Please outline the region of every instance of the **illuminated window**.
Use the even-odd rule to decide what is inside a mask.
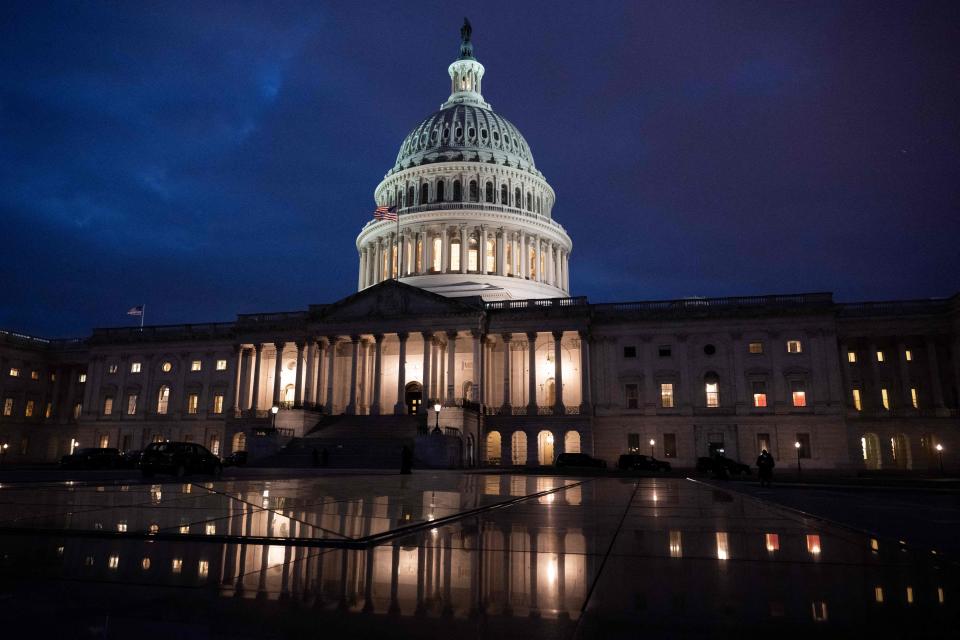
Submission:
[[[99,437],[98,444],[99,448],[105,448],[109,447],[109,434],[104,434]],[[98,490],[102,490],[102,488],[98,487]]]
[[[847,354],[847,359],[848,363],[856,363],[857,361],[857,357],[855,352],[853,351],[848,351]]]
[[[57,378],[56,373],[52,372],[51,372],[49,378],[51,382],[55,382]]]
[[[729,559],[729,553],[728,534],[725,532],[716,532],[716,548],[718,560],[725,560]]]
[[[216,362],[216,370],[219,371],[225,371],[227,368],[227,360],[225,359],[218,359]]]
[[[852,396],[854,407],[858,412],[862,410],[861,395],[859,389],[852,389]]]
[[[170,388],[166,385],[164,385],[159,388],[157,399],[157,413],[162,415],[167,413],[168,409],[169,397]]]
[[[191,363],[191,371],[201,371],[202,363],[200,360],[193,360]]]
[[[885,360],[883,351],[877,350],[876,355],[877,362],[884,362]]]
[[[879,550],[879,543],[878,539],[874,538],[870,538],[870,545],[871,551],[876,552],[880,551]]]
[[[206,560],[199,560],[198,563],[198,578],[204,578],[208,577],[209,569],[209,562]]]
[[[937,595],[938,603],[940,604],[944,604],[945,600],[945,596],[944,589],[941,587],[937,587]]]
[[[110,364],[108,367],[108,373],[111,374],[116,374],[118,370],[118,365],[116,364]]]
[[[121,521],[117,523],[117,531],[120,532],[127,532],[128,530],[128,525],[126,521]]]
[[[433,238],[432,239],[432,258],[431,271],[438,272],[442,271],[442,239],[438,236]]]
[[[12,377],[20,377],[20,370],[19,368],[11,367],[9,370],[9,376]]]
[[[213,413],[218,414],[222,414],[223,410],[224,394],[219,393],[214,395],[213,409]]]
[[[670,556],[674,558],[678,558],[682,557],[682,535],[681,531],[675,531],[669,531],[669,546]]]
[[[806,542],[808,553],[815,556],[821,554],[821,547],[820,536],[816,534],[807,534],[806,537]]]
[[[905,360],[908,361],[912,361],[912,354],[911,350],[907,349],[906,351],[905,349]]]
[[[47,418],[51,418],[52,414],[52,404],[51,402],[47,402],[46,407],[45,405],[44,417]]]
[[[127,398],[127,415],[136,415],[137,406],[138,394],[129,394]]]
[[[918,393],[916,388],[911,388],[910,390],[912,407],[915,409],[918,409]]]
[[[906,600],[908,604],[913,604],[914,602],[914,595],[913,591],[912,586],[907,586],[906,589]]]
[[[3,408],[3,416],[12,416],[13,412],[14,402],[13,398],[5,398]]]
[[[874,592],[875,598],[876,603],[884,603],[884,594],[883,587],[878,585],[879,586],[875,586]]]
[[[168,361],[164,361],[161,366],[161,370],[164,372],[170,372],[172,369],[172,363]]]
[[[674,392],[673,383],[661,383],[660,387],[661,407],[666,408],[674,408]]]
[[[496,272],[496,243],[495,239],[488,239],[486,245],[486,272]]]
[[[178,558],[174,558],[172,561],[172,572],[175,574],[179,574],[182,570],[182,559]]]
[[[119,561],[119,556],[115,555],[111,555],[108,559],[108,565],[109,569],[114,570],[118,569]]]
[[[141,568],[144,572],[149,570],[151,565],[151,561],[149,557],[144,557],[141,562]]]
[[[188,395],[188,414],[198,414],[198,404],[199,398],[198,394],[192,393]]]
[[[719,407],[719,384],[718,379],[715,374],[707,374],[705,377],[705,393],[706,407],[713,408]]]
[[[800,340],[788,340],[787,343],[787,352],[793,354],[798,354],[802,352],[802,346]]]
[[[31,373],[31,379],[34,380],[39,380],[39,370],[32,370]]]
[[[457,273],[460,269],[460,263],[461,243],[459,239],[453,239],[450,244],[450,270]]]
[[[133,373],[140,373],[141,371],[141,363],[139,362],[133,362],[131,363],[130,372]]]
[[[220,440],[218,436],[214,435],[210,437],[209,448],[210,452],[215,455],[219,455],[220,451]]]
[[[73,415],[74,420],[78,420],[82,410],[82,403],[79,403],[79,402],[74,404],[73,411],[72,415]]]
[[[637,409],[639,402],[639,384],[626,384],[624,388],[627,409]]]
[[[205,534],[208,535],[212,535],[216,534],[216,525],[213,523],[207,523],[205,526]]]
[[[84,373],[80,373],[78,377],[78,383],[85,383],[87,379],[87,375]]]
[[[748,352],[751,354],[763,354],[764,351],[762,342],[750,342],[748,345]]]
[[[812,611],[812,617],[815,622],[824,622],[828,621],[827,604],[825,601],[815,601],[811,603]]]
[[[780,547],[779,542],[779,535],[774,533],[765,533],[765,544],[766,550],[770,553],[778,552]]]
[[[792,402],[794,407],[805,407],[806,403],[805,384],[801,381],[791,381]]]
[[[757,451],[758,455],[764,451],[771,452],[770,437],[769,433],[757,433]]]
[[[888,392],[886,388],[881,388],[881,395],[882,405],[885,411],[890,409],[889,398]]]
[[[756,408],[762,408],[767,407],[767,398],[765,381],[755,381],[752,383],[753,393],[753,406]]]
[[[113,397],[108,396],[104,398],[103,411],[103,415],[107,416],[112,415],[113,407]]]

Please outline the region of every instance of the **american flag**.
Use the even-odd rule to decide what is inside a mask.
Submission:
[[[127,311],[127,315],[134,316],[143,316],[144,310],[144,305],[138,305],[133,307]]]
[[[398,216],[396,206],[379,206],[374,210],[373,215],[376,220],[381,220],[398,221]]]

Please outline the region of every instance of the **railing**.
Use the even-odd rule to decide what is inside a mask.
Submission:
[[[933,298],[929,299],[894,301],[864,302],[838,305],[838,312],[841,317],[863,317],[897,315],[914,315],[938,313],[942,313],[948,310],[952,299],[944,298]]]
[[[92,339],[113,339],[160,340],[186,336],[225,337],[233,334],[236,324],[232,322],[216,323],[184,324],[174,325],[157,325],[141,327],[121,327],[95,328],[92,333]]]
[[[435,211],[485,211],[515,215],[531,219],[556,228],[566,233],[563,226],[548,216],[519,208],[489,203],[477,202],[439,202],[398,208],[402,223],[402,216]],[[396,222],[372,220],[366,223],[363,229],[382,222],[396,226]]]
[[[277,428],[276,430],[278,435],[282,437],[294,437],[296,431],[292,428]]]
[[[487,302],[483,304],[486,311],[495,310],[506,310],[525,309],[549,307],[585,307],[589,306],[588,299],[584,296],[577,297],[538,299],[508,300]]]
[[[460,429],[452,427],[444,427],[443,430],[444,435],[448,436],[463,437]]]
[[[77,338],[63,338],[51,339],[10,331],[0,329],[0,339],[5,339],[22,344],[39,347],[54,347],[76,345],[81,345],[85,343],[85,339]]]
[[[247,324],[274,323],[282,321],[307,318],[308,311],[291,311],[289,312],[255,313],[256,314],[238,314],[238,323]]]
[[[279,409],[290,410],[294,408],[294,401],[282,401],[277,404]]]
[[[657,312],[687,311],[705,309],[715,310],[748,307],[798,307],[816,305],[832,305],[832,293],[809,293],[807,294],[748,296],[709,298],[688,298],[675,300],[626,302],[622,303],[596,303],[590,306],[595,313],[639,312],[644,313]]]

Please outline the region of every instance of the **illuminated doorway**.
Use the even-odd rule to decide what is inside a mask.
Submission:
[[[406,385],[405,390],[405,402],[408,415],[417,415],[422,411],[423,395],[421,383],[416,382],[411,382]]]
[[[521,431],[516,431],[512,434],[511,441],[512,448],[511,457],[511,461],[513,465],[525,465],[527,458],[527,438],[525,433]]]
[[[873,433],[866,433],[861,438],[862,457],[864,462],[865,469],[876,470],[880,470],[882,465],[881,461],[880,444],[878,436]]]
[[[232,445],[232,450],[233,452],[246,450],[246,440],[245,433],[241,431],[236,433],[233,438]]]
[[[554,458],[554,437],[551,432],[544,430],[537,435],[538,449],[538,461],[541,466],[552,465]]]
[[[499,466],[502,462],[502,442],[500,433],[496,431],[491,431],[486,438],[486,460],[489,465],[494,465]]]

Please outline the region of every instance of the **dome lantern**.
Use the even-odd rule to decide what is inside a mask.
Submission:
[[[461,28],[461,40],[459,57],[447,68],[451,81],[451,95],[441,108],[445,108],[459,104],[474,104],[489,109],[490,105],[484,101],[481,92],[481,83],[485,70],[482,64],[473,57],[473,46],[471,41],[472,29],[469,20],[465,18],[464,24]]]

